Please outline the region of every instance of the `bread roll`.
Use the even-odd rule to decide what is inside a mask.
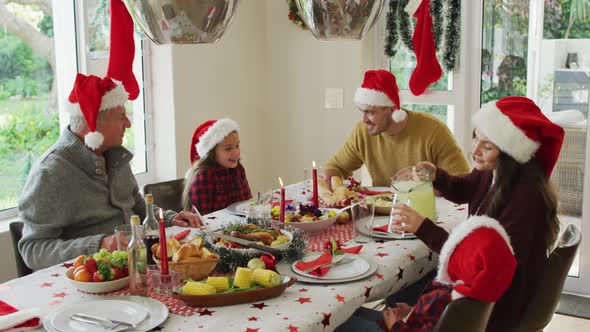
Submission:
[[[156,243],[152,245],[151,250],[152,254],[158,259],[160,259],[160,244],[158,243]]]
[[[194,244],[199,248],[203,248],[204,244],[204,242],[202,238],[198,236],[194,238],[188,243],[192,243]]]
[[[201,249],[194,244],[192,243],[185,243],[175,252],[172,258],[173,263],[174,262],[178,262],[184,260],[189,257],[200,257],[201,255]]]

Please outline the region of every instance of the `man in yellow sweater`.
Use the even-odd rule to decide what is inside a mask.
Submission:
[[[367,168],[374,186],[389,186],[391,177],[401,169],[416,164],[420,161],[428,161],[454,175],[468,174],[471,169],[466,159],[447,126],[435,117],[428,114],[401,109],[395,76],[391,72],[384,70],[370,70],[365,73],[363,84],[355,93],[355,101],[363,117],[362,123],[358,123],[344,145],[324,166],[324,177],[329,183],[332,176],[347,177],[364,164]]]

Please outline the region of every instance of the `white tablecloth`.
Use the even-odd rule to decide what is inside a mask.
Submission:
[[[374,242],[365,244],[359,255],[378,263],[378,270],[373,276],[359,281],[341,284],[318,285],[298,283],[289,288],[279,297],[258,303],[205,309],[194,311],[192,317],[171,314],[161,328],[166,331],[331,331],[350,317],[354,311],[364,303],[383,298],[414,282],[436,267],[436,256],[420,240],[401,240],[397,241]],[[0,285],[0,300],[22,309],[34,307],[38,307],[44,315],[64,304],[95,298],[97,296],[80,292],[65,279],[66,266],[58,265],[37,272],[22,278],[12,280]],[[438,219],[442,226],[449,227],[466,218],[466,207],[455,205],[437,197]],[[309,197],[309,185],[301,183],[287,187],[287,198],[302,201]],[[207,220],[220,224],[235,221],[237,217],[224,209],[206,216]],[[181,229],[173,228],[168,231],[173,234]]]

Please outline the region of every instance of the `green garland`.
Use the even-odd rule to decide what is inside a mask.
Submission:
[[[443,65],[446,71],[452,71],[456,68],[458,55],[460,47],[461,19],[461,0],[449,0],[447,16],[447,24],[445,33],[446,39],[446,43],[443,56]]]
[[[299,27],[305,30],[307,27],[299,12],[299,9],[295,1],[296,0],[287,0],[287,1],[289,8],[288,19],[298,26]]]
[[[257,258],[263,255],[262,253],[241,252],[240,250],[216,246],[211,243],[211,239],[202,233],[202,237],[207,239],[206,247],[214,251],[219,255],[220,259],[217,265],[217,269],[219,272],[226,273],[235,271],[239,267],[245,267],[252,258]],[[305,252],[309,236],[302,230],[289,225],[286,225],[280,228],[292,233],[293,236],[290,247],[284,251],[282,260],[289,262],[293,262],[299,260],[304,257]],[[261,227],[269,227],[271,222],[256,222],[248,221],[251,223],[257,224]],[[241,223],[235,223],[227,226],[227,228]]]
[[[413,33],[413,22],[408,13],[404,10],[410,0],[389,0],[389,9],[386,19],[386,25],[385,54],[389,57],[395,56],[397,52],[396,49],[400,35],[403,43],[409,50],[414,51],[412,39]],[[456,50],[448,50],[448,45],[460,45],[454,40],[460,40],[460,0],[446,0],[451,2],[448,7],[447,20],[447,25],[445,33],[446,40],[446,46],[444,54],[449,54],[449,58],[454,56],[453,62],[456,62]],[[443,0],[430,0],[430,9],[433,20],[433,35],[436,49],[439,50],[443,42],[444,11]],[[457,12],[456,2],[459,3]],[[454,63],[452,68],[454,69]]]

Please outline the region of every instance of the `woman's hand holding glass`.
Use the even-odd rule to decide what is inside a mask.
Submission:
[[[426,218],[412,208],[406,204],[398,204],[393,204],[392,211],[392,217],[395,222],[391,223],[391,228],[396,231],[400,232],[404,232],[415,233],[423,223]]]

